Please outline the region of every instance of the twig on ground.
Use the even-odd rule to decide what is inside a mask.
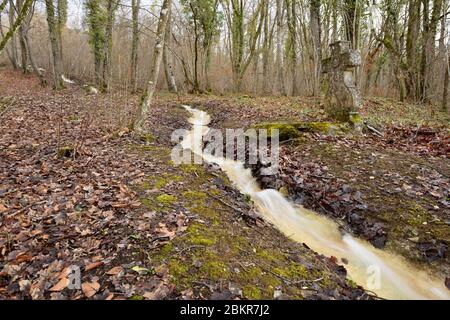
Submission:
[[[205,248],[205,246],[203,245],[192,245],[190,246],[189,246],[180,250],[177,254],[180,255],[184,252],[191,249],[196,248]]]
[[[206,192],[209,196],[225,205],[235,210],[236,211],[241,212],[239,213],[244,214],[244,212],[240,209],[231,204],[230,204],[223,200],[215,196],[208,192]]]

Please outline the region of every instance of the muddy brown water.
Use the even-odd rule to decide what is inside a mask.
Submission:
[[[389,299],[450,299],[450,291],[444,286],[444,280],[431,274],[425,270],[421,270],[409,263],[403,258],[392,253],[375,248],[370,243],[341,232],[337,223],[325,217],[292,203],[276,190],[271,189],[261,190],[251,173],[250,169],[245,169],[243,163],[202,153],[202,140],[204,135],[208,133],[209,129],[210,116],[204,111],[185,106],[183,107],[193,115],[188,120],[192,125],[191,129],[181,142],[183,148],[188,149],[200,156],[207,162],[216,163],[227,175],[241,193],[249,195],[262,217],[271,223],[288,237],[300,243],[304,243],[313,250],[324,255],[346,260],[345,266],[349,278],[366,289],[375,292],[378,296]]]

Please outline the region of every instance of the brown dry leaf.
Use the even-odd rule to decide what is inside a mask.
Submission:
[[[0,203],[0,213],[2,213],[8,210],[4,204],[2,203]]]
[[[58,292],[63,290],[68,286],[70,282],[69,279],[65,278],[62,278],[61,280],[52,287],[49,290],[53,292]]]
[[[106,274],[111,275],[116,275],[120,273],[123,269],[121,266],[117,266],[115,267],[114,267],[107,272]]]
[[[27,262],[31,261],[33,257],[31,255],[24,253],[22,253],[18,255],[15,260],[15,263],[19,263],[18,264],[23,262]]]
[[[159,300],[163,299],[169,295],[172,291],[174,287],[173,285],[167,284],[165,282],[161,281],[152,292],[146,292],[142,295],[147,299],[152,300]]]
[[[86,264],[85,271],[86,272],[92,270],[101,266],[104,264],[102,261],[99,261],[91,263],[87,265]]]
[[[159,225],[160,227],[155,230],[161,235],[159,236],[165,237],[169,237],[167,238],[171,239],[175,236],[175,232],[173,231],[168,230],[165,224],[161,223]]]
[[[83,292],[87,298],[89,298],[96,294],[97,292],[100,288],[100,284],[97,282],[84,282],[81,287]]]

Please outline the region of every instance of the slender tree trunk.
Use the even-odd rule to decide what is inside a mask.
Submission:
[[[11,53],[13,64],[13,68],[17,70],[19,66],[18,61],[17,45],[16,38],[15,34],[14,33],[11,38]],[[9,0],[9,15],[8,13],[9,19],[9,26],[13,26],[15,21],[14,19],[15,15],[14,4],[13,0]]]
[[[168,48],[170,43],[171,35],[171,15],[169,12],[169,15],[165,33],[165,41],[163,55],[163,61],[165,74],[168,90],[171,92],[178,92],[174,75],[172,65],[169,59],[169,50]]]
[[[28,54],[25,42],[25,38],[24,29],[25,31],[24,24],[26,24],[26,17],[21,24],[18,29],[18,33],[19,41],[21,56],[21,65],[23,73],[26,74],[28,71]],[[22,9],[23,5],[23,0],[17,0],[16,4],[17,6],[17,10],[19,11]]]
[[[332,2],[332,42],[336,42],[338,39],[338,21],[337,23],[338,17],[338,5],[337,1],[339,0],[331,0]]]
[[[358,8],[360,5],[357,0],[344,0],[344,23],[346,35],[346,40],[351,42],[353,49],[357,49],[359,46],[359,10]]]
[[[93,51],[94,59],[95,81],[97,86],[102,87],[104,82],[103,80],[102,67],[102,63],[104,58],[105,38],[104,22],[105,18],[105,14],[104,10],[101,6],[101,0],[86,0],[85,4],[87,13],[87,21],[89,28],[89,42]]]
[[[442,108],[444,112],[448,112],[449,108],[448,107],[448,93],[449,81],[449,77],[450,69],[449,71],[450,65],[450,57],[447,51],[447,62],[445,68],[444,84],[443,93]]]
[[[39,69],[34,60],[31,49],[30,44],[28,33],[28,29],[24,36],[25,38],[24,40],[30,63],[34,73],[36,74],[39,79],[42,86],[46,86],[47,84],[47,82],[41,71]]]
[[[287,13],[288,35],[289,35],[288,40],[289,47],[288,50],[288,54],[290,62],[292,87],[291,90],[291,95],[294,96],[298,95],[297,72],[297,38],[296,15],[296,0],[286,0]]]
[[[143,130],[143,126],[148,113],[156,86],[161,62],[163,54],[167,22],[170,13],[172,0],[163,0],[162,8],[161,9],[157,28],[155,45],[150,67],[150,74],[148,84],[141,98],[139,111],[134,124],[134,129],[139,132]]]
[[[421,100],[425,102],[429,102],[430,97],[428,92],[429,84],[429,74],[430,62],[434,59],[435,49],[435,41],[437,29],[437,24],[441,11],[443,0],[433,0],[433,7],[431,17],[429,15],[430,7],[429,9],[430,0],[422,0],[423,8],[424,8],[423,15],[423,31],[422,33],[423,37],[422,52],[420,68],[420,79],[419,96]]]
[[[57,0],[57,29],[59,48],[60,53],[61,61],[63,61],[63,47],[62,36],[62,32],[67,20],[67,13],[68,5],[67,0]]]
[[[408,68],[407,91],[407,95],[415,100],[416,100],[417,96],[418,85],[417,60],[418,53],[417,40],[419,34],[420,28],[420,14],[421,8],[420,4],[421,0],[409,0],[408,17],[408,25],[406,41],[406,61]]]
[[[63,87],[62,74],[62,63],[60,55],[60,47],[58,43],[57,21],[55,15],[55,9],[53,0],[45,0],[46,6],[48,27],[51,46],[52,58],[52,63],[54,86],[55,89],[59,89]]]
[[[209,74],[209,70],[211,62],[211,45],[210,43],[206,45],[205,50],[204,69],[205,82],[205,86],[206,92],[211,92],[211,86]]]
[[[138,56],[139,34],[139,12],[140,0],[132,0],[131,4],[132,6],[132,34],[131,57],[131,81],[132,91],[135,92],[137,91],[137,70]]]
[[[286,95],[286,92],[284,78],[284,72],[282,52],[282,39],[283,17],[283,5],[282,0],[276,0],[276,12],[277,10],[276,16],[277,22],[276,20],[277,25],[276,32],[276,50],[277,72],[278,92],[282,95]]]
[[[322,59],[321,42],[321,33],[320,10],[320,0],[310,0],[310,26],[312,39],[313,43],[314,61],[314,68],[313,91],[313,95],[316,96],[320,94],[320,86],[321,70],[322,68],[321,63]]]
[[[194,77],[193,81],[194,85],[193,88],[193,93],[199,93],[200,91],[200,87],[198,74],[198,70],[199,44],[199,36],[197,22],[197,18],[193,18],[194,26]],[[193,13],[194,12],[196,10],[192,9]]]
[[[262,89],[264,95],[265,95],[270,93],[269,64],[270,45],[269,16],[269,1],[265,0],[263,17],[264,21],[264,28],[263,26],[264,34],[263,47],[262,66],[263,70],[262,71],[262,76],[263,80]]]
[[[117,3],[116,0],[107,0],[106,13],[107,14],[105,28],[105,39],[103,53],[103,77],[102,90],[109,91],[111,85],[112,71],[111,65],[112,53],[112,38],[114,21],[115,15],[115,11],[117,7]]]

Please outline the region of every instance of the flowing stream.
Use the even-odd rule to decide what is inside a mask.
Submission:
[[[182,106],[192,114],[188,121],[193,125],[191,129],[182,141],[182,147],[191,150],[208,162],[217,164],[241,192],[250,196],[261,215],[287,236],[295,241],[307,244],[313,250],[327,256],[335,256],[340,260],[344,257],[348,262],[345,266],[348,273],[348,277],[360,285],[374,292],[381,297],[389,299],[450,299],[450,291],[444,286],[444,279],[440,279],[412,265],[399,256],[373,247],[370,243],[341,232],[335,222],[325,217],[292,203],[276,190],[271,189],[261,190],[252,174],[250,169],[245,169],[244,164],[236,161],[203,153],[202,148],[202,138],[209,130],[210,117],[206,112],[186,106]]]

